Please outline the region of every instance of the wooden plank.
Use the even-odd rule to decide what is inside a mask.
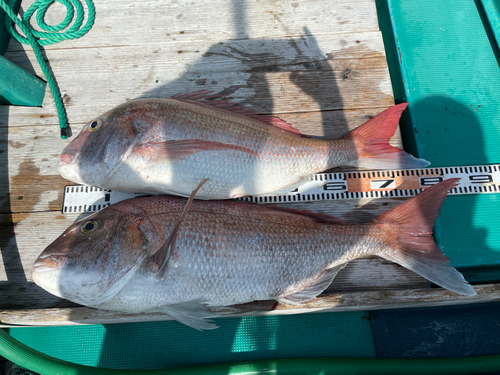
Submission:
[[[0,185],[0,212],[21,212],[55,210],[60,210],[62,206],[63,192],[64,186],[69,185],[68,181],[63,179],[57,172],[57,165],[60,153],[71,140],[60,140],[53,134],[58,132],[58,126],[54,125],[47,126],[17,127],[6,129],[0,129],[0,140],[2,144],[2,148],[8,150],[8,155],[0,153],[0,181],[8,182]]]
[[[190,45],[190,51],[180,51],[181,45],[167,44],[161,46],[93,48],[69,50],[52,50],[45,52],[61,89],[70,123],[84,123],[129,99],[149,97],[167,97],[175,94],[203,90],[213,90],[262,113],[290,113],[298,110],[296,103],[301,103],[299,112],[385,107],[393,104],[392,93],[380,32],[358,34],[346,34],[344,44],[329,35],[301,38],[296,40],[284,39],[269,40],[264,42],[252,40],[233,41],[211,45]],[[20,126],[59,123],[52,96],[48,92],[41,108],[13,107],[0,107],[0,126]],[[21,53],[10,53],[9,59],[32,73],[42,75],[32,53],[28,53],[28,59]]]
[[[374,0],[358,0],[354,3],[350,0],[307,1],[289,0],[284,1],[204,0],[150,0],[138,2],[133,0],[94,0],[96,15],[95,23],[90,32],[80,39],[64,41],[55,45],[46,46],[44,50],[85,48],[101,46],[162,44],[173,41],[188,45],[195,41],[201,40],[216,42],[234,39],[264,39],[302,35],[341,34],[354,32],[379,31]],[[66,13],[65,7],[56,3],[47,12],[46,21],[50,26],[61,22]],[[29,49],[16,43],[10,45],[10,50]],[[22,2],[22,7],[25,11],[35,0],[27,0]],[[342,39],[342,35],[335,35],[335,39]]]
[[[35,285],[31,280],[31,268],[35,260],[44,248],[56,238],[76,219],[77,215],[64,216],[57,212],[36,212],[38,213],[10,214],[0,215],[0,244],[1,248],[0,273],[0,307],[10,309],[24,304],[31,306],[40,304],[54,306],[67,305],[67,302],[61,302],[61,299],[51,295]]]
[[[496,284],[475,285],[476,296],[462,296],[440,288],[432,289],[358,292],[342,293],[322,296],[299,306],[279,304],[273,311],[274,301],[268,301],[256,302],[239,306],[241,313],[224,315],[228,317],[251,315],[278,315],[319,312],[373,310],[420,307],[459,305],[477,303],[496,302],[500,301],[500,285]],[[87,324],[103,324],[171,320],[166,314],[124,314],[81,307],[72,308],[42,309],[32,309],[0,311],[0,326],[5,327],[22,325],[33,326],[49,326]]]

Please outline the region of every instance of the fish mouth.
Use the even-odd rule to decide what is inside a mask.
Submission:
[[[79,155],[79,152],[75,151],[67,151],[63,150],[63,151],[60,155],[60,160],[58,164],[58,166],[62,165],[66,165],[73,164],[77,159]]]
[[[67,257],[63,255],[59,254],[53,254],[55,255],[50,255],[43,257],[38,258],[33,265],[32,270],[32,274],[36,268],[36,272],[42,272],[53,271],[61,269],[67,261]]]
[[[80,168],[78,163],[79,157],[78,159],[79,153],[73,154],[66,154],[64,153],[60,155],[60,161],[58,162],[57,169],[60,175],[64,178],[70,181],[78,183],[84,183],[80,175]]]

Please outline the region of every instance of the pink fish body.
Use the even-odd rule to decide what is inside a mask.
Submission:
[[[339,270],[350,260],[371,255],[375,255],[391,260],[452,291],[463,294],[475,294],[474,290],[449,263],[432,238],[432,228],[447,191],[456,185],[457,179],[440,183],[365,225],[347,225],[332,217],[230,201],[187,201],[183,198],[164,196],[135,198],[111,206],[71,226],[40,255],[32,270],[33,281],[52,293],[80,304],[97,308],[134,313],[145,312],[163,312],[184,323],[199,329],[215,328],[204,319],[213,315],[213,307],[227,306],[258,300],[276,300],[282,303],[298,304],[314,298],[329,286]]]
[[[139,193],[189,195],[202,179],[210,179],[196,198],[203,199],[224,199],[252,195],[261,195],[279,191],[291,191],[309,175],[339,166],[356,166],[374,169],[420,168],[429,164],[425,160],[418,159],[388,144],[406,104],[401,104],[390,108],[342,138],[335,140],[322,140],[307,138],[281,120],[252,114],[238,107],[233,107],[224,101],[202,99],[202,94],[165,99],[146,99],[127,102],[89,122],[75,139],[63,150],[58,168],[63,177],[75,182],[110,189]]]

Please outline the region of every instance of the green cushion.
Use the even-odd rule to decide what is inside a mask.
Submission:
[[[419,157],[429,160],[432,167],[474,165],[500,163],[500,72],[498,46],[481,3],[465,0],[450,2],[441,2],[433,0],[403,1],[389,0],[385,5],[383,0],[378,2],[379,11],[387,10],[389,15],[379,15],[397,102],[408,101],[410,105],[401,125],[405,148]],[[496,194],[447,197],[435,229],[436,241],[455,266],[463,267],[500,265],[500,196]],[[389,19],[391,29],[386,27]]]

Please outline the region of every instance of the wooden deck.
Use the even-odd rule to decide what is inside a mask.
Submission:
[[[374,0],[263,1],[237,0],[152,0],[139,2],[130,0],[95,0],[96,22],[90,32],[82,38],[45,47],[45,54],[62,92],[70,124],[75,135],[87,121],[127,100],[150,97],[162,97],[202,90],[212,90],[261,113],[277,115],[306,134],[327,138],[338,138],[393,104],[392,91]],[[64,185],[72,184],[59,177],[56,168],[59,154],[72,138],[64,141],[59,138],[58,118],[52,97],[48,91],[42,108],[0,106],[0,210],[0,325],[52,325],[168,319],[160,315],[130,315],[105,312],[80,307],[49,294],[31,282],[30,269],[38,254],[76,219],[77,214],[61,214]],[[342,271],[322,297],[301,307],[280,306],[271,312],[272,303],[255,303],[247,309],[257,314],[356,309],[370,309],[495,301],[500,297],[496,284],[477,287],[478,296],[465,297],[440,289],[428,289],[428,282],[399,266],[380,259],[362,259],[351,263]],[[291,207],[308,209],[337,216],[348,222],[365,222],[401,203],[404,198],[287,204]],[[42,75],[30,48],[12,41],[5,57],[30,72]],[[56,3],[47,15],[47,22],[61,21],[64,8]],[[397,134],[392,140],[395,145],[402,144]],[[24,10],[30,5],[29,1],[22,4]]]

